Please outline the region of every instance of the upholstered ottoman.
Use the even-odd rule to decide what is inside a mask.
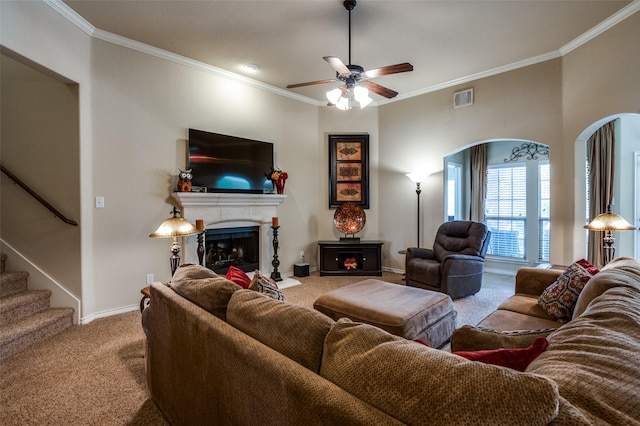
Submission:
[[[419,339],[437,349],[449,340],[455,327],[456,312],[453,307],[452,299],[446,294],[407,286],[389,283],[374,279],[368,279],[326,293],[317,298],[314,304],[314,308],[335,320],[345,317],[357,322],[367,323],[378,327],[388,332],[411,340]]]

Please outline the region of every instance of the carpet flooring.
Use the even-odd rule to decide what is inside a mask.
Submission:
[[[143,334],[140,313],[136,311],[95,320],[86,325],[72,327],[15,355],[4,360],[0,366],[0,425],[164,425],[168,424],[153,402],[149,399],[144,372]],[[453,301],[458,314],[457,324],[475,324],[492,311],[513,292],[513,277],[505,279],[506,285],[497,284],[489,279],[477,295]],[[291,302],[305,306],[311,306],[316,297],[326,291],[361,280],[364,277],[319,277],[316,272],[309,277],[300,278],[301,284],[283,290]],[[385,272],[381,279],[402,285],[402,275]]]

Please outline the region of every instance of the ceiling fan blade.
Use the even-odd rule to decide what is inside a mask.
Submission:
[[[409,63],[404,63],[387,66],[365,71],[365,78],[373,78],[386,75],[405,72],[413,71],[413,66]]]
[[[288,89],[295,88],[299,87],[322,84],[334,82],[337,80],[333,79],[327,79],[325,80],[321,80],[309,82],[294,84],[292,84],[285,87]]]
[[[329,63],[338,73],[339,74],[350,74],[351,72],[349,69],[340,59],[336,57],[327,56],[322,58]]]
[[[371,91],[389,99],[395,97],[399,93],[373,82],[369,81],[365,81],[360,84],[365,87]]]

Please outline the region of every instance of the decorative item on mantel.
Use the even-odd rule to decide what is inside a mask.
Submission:
[[[363,208],[359,205],[351,202],[347,202],[340,205],[336,210],[334,214],[334,224],[341,233],[345,234],[344,238],[340,238],[341,241],[359,242],[360,239],[355,237],[354,235],[362,230],[366,222],[366,215]],[[347,236],[351,234],[351,238]]]
[[[273,231],[273,245],[274,253],[272,263],[274,269],[270,277],[275,281],[282,281],[281,275],[279,271],[278,272],[278,267],[280,264],[277,253],[279,245],[278,238],[279,221],[278,217],[272,217],[272,225],[271,227]]]
[[[196,229],[198,230],[197,239],[197,253],[199,261],[199,265],[205,266],[204,261],[204,251],[205,253],[203,242],[204,232],[205,234],[204,219],[196,219]]]
[[[274,187],[276,190],[277,194],[283,194],[284,192],[285,183],[288,178],[288,172],[276,168],[271,171],[268,177],[273,183]]]
[[[180,172],[178,176],[177,189],[178,192],[191,192],[192,188],[192,182],[191,184],[192,174],[192,169],[187,170],[182,172],[179,168]]]

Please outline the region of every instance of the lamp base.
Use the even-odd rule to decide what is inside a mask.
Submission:
[[[360,238],[354,236],[350,237],[344,236],[346,237],[340,237],[339,241],[344,242],[351,242],[358,243],[360,242]]]
[[[612,232],[607,230],[603,238],[603,266],[607,265],[610,262],[614,259],[615,255],[614,237],[612,236]]]
[[[177,237],[174,236],[174,239],[172,243],[171,250],[172,256],[170,257],[171,273],[172,278],[173,276],[174,275],[176,270],[180,264],[180,259],[181,259],[179,255],[181,248],[177,240]]]

